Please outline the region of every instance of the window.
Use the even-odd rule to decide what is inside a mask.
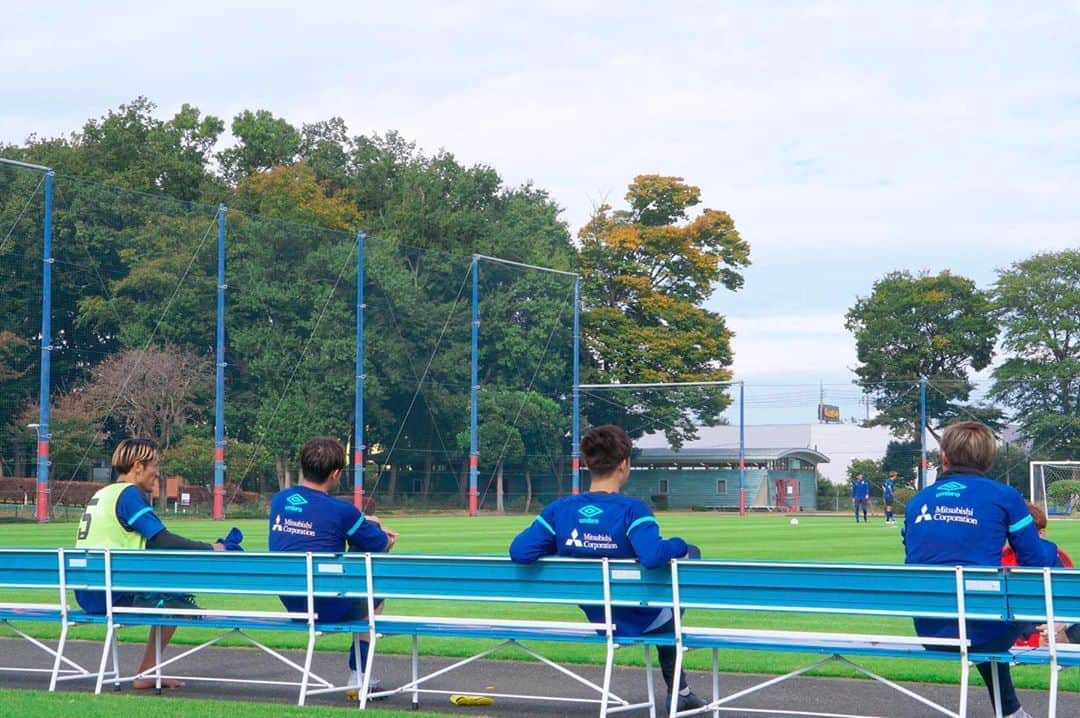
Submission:
[[[663,495],[667,495],[669,492],[668,479],[659,479],[658,482],[658,494]]]
[[[727,492],[727,479],[718,479],[716,482],[716,493],[719,495],[725,495]]]

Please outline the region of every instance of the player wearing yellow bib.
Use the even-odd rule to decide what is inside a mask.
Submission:
[[[112,456],[112,465],[119,479],[95,493],[88,503],[79,523],[75,545],[80,548],[225,550],[227,546],[222,541],[212,544],[188,540],[168,531],[149,503],[148,498],[159,475],[159,450],[155,442],[149,439],[128,439],[120,442]],[[177,594],[137,594],[114,592],[111,598],[113,606],[163,606],[190,605],[191,597]],[[147,670],[155,664],[156,631],[160,630],[162,648],[167,645],[176,627],[151,628],[139,673]],[[106,592],[76,590],[76,601],[89,613],[106,613]],[[151,678],[133,681],[134,688],[153,688],[156,682]],[[161,683],[165,688],[176,688],[182,685],[181,681],[167,680]],[[234,547],[239,549],[239,540]]]

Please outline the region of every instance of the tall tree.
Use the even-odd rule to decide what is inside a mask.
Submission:
[[[899,440],[916,440],[920,432],[920,377],[928,379],[927,402],[928,429],[936,435],[939,427],[959,418],[975,418],[997,426],[1001,413],[991,407],[966,404],[974,388],[969,374],[987,367],[992,359],[997,330],[989,296],[969,279],[944,271],[936,275],[892,272],[876,282],[869,297],[860,298],[846,314],[846,327],[855,335],[859,365],[855,370],[858,385],[874,397],[878,413],[868,424],[888,426]]]
[[[1036,453],[1073,458],[1080,456],[1080,250],[1065,250],[1060,252],[1037,254],[1000,271],[993,295],[1002,329],[1002,347],[1010,355],[993,373],[992,396],[1010,407],[1012,418],[1018,421]]]
[[[237,138],[237,144],[227,148],[217,155],[227,180],[237,181],[249,175],[281,165],[291,164],[297,157],[301,144],[301,133],[285,119],[275,117],[267,110],[250,111],[246,110],[234,117],[230,127],[233,136]]]
[[[743,285],[741,269],[749,265],[749,244],[740,237],[728,213],[706,208],[691,220],[689,211],[700,203],[700,189],[676,177],[643,175],[636,177],[625,195],[630,209],[614,211],[607,205],[600,206],[579,233],[584,312],[582,321],[589,377],[596,383],[699,381],[723,381],[731,379],[731,334],[722,316],[701,306],[719,285],[734,291]],[[647,410],[656,425],[663,428],[674,445],[694,436],[695,422],[714,423],[730,400],[720,392],[695,391],[688,394],[674,391],[656,395]],[[591,424],[615,421],[626,425],[627,411],[612,410],[614,402],[601,402],[588,409]]]

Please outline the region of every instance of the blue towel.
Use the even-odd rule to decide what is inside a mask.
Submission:
[[[225,549],[231,551],[236,550],[243,551],[241,544],[243,540],[243,535],[239,528],[233,527],[231,529],[225,538],[219,538],[217,541],[225,546]]]

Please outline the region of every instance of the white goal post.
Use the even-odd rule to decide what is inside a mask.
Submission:
[[[1080,509],[1080,505],[1075,500],[1064,505],[1056,503],[1049,498],[1049,487],[1058,480],[1073,480],[1080,481],[1080,461],[1031,461],[1029,465],[1030,496],[1032,502],[1042,507],[1048,516],[1070,515],[1074,508]]]

